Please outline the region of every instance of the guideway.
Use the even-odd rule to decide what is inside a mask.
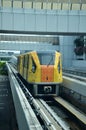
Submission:
[[[22,90],[13,73],[11,69],[9,64],[7,62],[6,66],[7,64],[9,78],[10,80],[11,87],[13,98],[14,103],[15,107],[16,113],[18,124],[19,130],[43,130],[37,118],[36,117],[36,116],[31,107]],[[16,73],[15,71],[14,73]]]

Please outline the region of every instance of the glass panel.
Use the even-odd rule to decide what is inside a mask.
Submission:
[[[32,8],[32,2],[24,2],[23,5],[24,8]]]
[[[86,10],[86,4],[82,4],[82,10]]]
[[[38,9],[41,9],[41,2],[36,2],[36,7],[34,8]]]
[[[51,9],[51,3],[47,3],[47,9]]]
[[[43,9],[47,9],[47,3],[45,2],[43,2]]]
[[[11,1],[9,0],[10,1],[3,0],[3,7],[11,7]]]
[[[44,53],[37,53],[38,55],[39,60],[41,65],[54,65],[55,55],[55,53],[50,53],[52,52],[48,53],[46,52]]]
[[[22,8],[22,2],[20,1],[14,1],[13,3],[13,7],[18,8]]]
[[[57,3],[53,3],[53,10],[56,10],[57,8]]]
[[[58,3],[57,5],[57,9],[60,10],[61,10],[61,3]]]
[[[53,3],[53,10],[61,10],[61,3]]]
[[[72,4],[72,10],[80,10],[80,4]]]
[[[63,3],[62,9],[65,10],[69,10],[70,8],[68,3],[66,4],[67,3]]]

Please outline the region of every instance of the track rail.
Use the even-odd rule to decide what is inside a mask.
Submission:
[[[55,98],[56,102],[60,104],[70,112],[78,119],[85,125],[86,125],[86,114],[82,112],[74,106],[69,103],[60,97],[55,97],[54,100]]]
[[[86,77],[78,76],[73,74],[65,73],[63,71],[63,75],[69,77],[76,79],[81,81],[86,82]]]
[[[66,76],[76,79],[82,81],[86,82],[86,72],[75,70],[71,70],[63,69],[63,75]]]
[[[62,130],[62,127],[58,124],[57,123],[55,119],[53,118],[52,117],[48,110],[44,107],[40,101],[40,99],[36,99],[32,96],[28,90],[20,80],[21,79],[18,79],[20,84],[21,84],[21,87],[25,95],[28,100],[28,101],[31,105],[33,109],[33,107],[36,108],[32,111],[36,111],[35,112],[38,117],[39,115],[41,119],[44,123],[44,126],[43,127],[48,130],[57,130],[58,127],[58,130]],[[63,130],[65,130],[64,128]]]
[[[28,98],[30,102],[30,105],[31,103],[34,107],[36,112],[37,117],[39,115],[44,122],[45,125],[48,130],[57,130],[58,127],[58,130],[71,130],[71,125],[70,125],[65,121],[59,117],[57,116],[59,115],[55,115],[57,114],[52,111],[52,110],[46,103],[43,99],[34,99],[30,93],[29,94],[29,98]],[[74,115],[76,113],[76,115],[79,120],[83,123],[85,124],[85,115],[83,114],[84,119],[82,118],[82,114],[80,114],[77,110],[77,113],[76,110],[74,114],[75,107],[74,109],[73,107],[70,103],[69,106],[67,105],[69,109],[69,111],[71,107],[71,113],[73,109],[73,113],[72,114]],[[72,129],[78,128],[75,130],[81,130],[81,127],[80,129],[76,126],[78,125],[73,124]],[[67,104],[67,102],[62,100],[61,105],[66,103]],[[55,100],[60,98],[61,97],[56,97],[56,98]],[[28,97],[27,95],[28,91],[27,89],[26,96]],[[81,120],[79,117],[81,116]],[[79,113],[80,115],[78,118]],[[67,107],[66,109],[68,110]],[[58,103],[60,103],[59,101]]]
[[[12,66],[10,66],[13,72],[13,73],[16,73],[14,74],[15,75],[15,77],[17,80],[20,86],[20,89],[22,89],[23,93],[21,92],[22,93],[22,97],[24,97],[24,94],[27,99],[28,102],[27,102],[27,105],[29,102],[30,106],[29,107],[30,107],[30,109],[32,109],[34,106],[35,110],[33,109],[33,112],[32,112],[32,110],[30,110],[31,111],[30,115],[31,114],[31,116],[30,119],[32,120],[33,123],[33,120],[34,120],[34,123],[36,123],[36,124],[33,124],[33,126],[32,126],[29,124],[30,126],[29,126],[30,128],[33,127],[35,129],[39,130],[40,129],[41,130],[41,127],[40,127],[41,124],[40,125],[37,125],[37,123],[36,122],[35,119],[33,119],[32,115],[33,115],[33,112],[36,112],[36,114],[37,116],[40,116],[41,120],[43,120],[44,123],[44,127],[46,130],[57,130],[58,127],[58,130],[62,130],[62,128],[56,123],[56,125],[54,126],[55,123],[56,121],[51,117],[53,121],[53,124],[50,118],[49,118],[49,116],[46,115],[46,113],[49,115],[49,112],[48,111],[44,110],[44,107],[42,107],[42,105],[41,105],[39,100],[34,99],[34,97],[32,97],[32,95],[30,93],[27,88],[24,86],[23,82],[18,78],[18,76],[16,75],[17,72],[15,70],[14,68],[12,68]],[[37,126],[39,127],[37,128]],[[34,117],[34,118],[36,118]],[[34,126],[34,125],[36,125]],[[12,73],[12,72],[11,72]],[[25,99],[24,99],[25,100]],[[26,101],[25,101],[26,102]],[[31,106],[32,106],[32,107]],[[46,111],[46,112],[45,112]],[[31,117],[32,117],[32,118]],[[30,127],[31,126],[31,127]],[[56,127],[55,127],[56,126]],[[29,130],[29,129],[28,130]]]
[[[48,112],[48,108],[47,110],[45,106],[43,106],[43,105],[40,101],[39,99],[36,99],[37,104],[39,105],[39,109],[37,111],[39,115],[40,113],[41,118],[45,119],[44,120],[45,123],[46,121],[46,125],[49,130],[58,130],[56,129],[61,130],[63,129],[59,126],[61,125],[59,125],[57,123],[51,115],[49,111]]]
[[[61,118],[57,115],[56,114],[49,106],[44,100],[40,99],[40,102],[45,109],[46,110],[50,113],[50,116],[57,122],[53,125],[55,126],[56,126],[57,129],[57,124],[59,124],[60,125],[62,129],[66,130],[70,130],[70,126],[64,121],[63,120],[62,118]],[[56,124],[56,125],[55,125],[55,124]]]
[[[66,73],[75,75],[79,76],[86,77],[86,71],[75,70],[69,69],[63,69],[63,72]]]
[[[41,106],[45,108],[45,110],[47,110],[50,114],[52,118],[53,116],[53,118],[57,123],[58,124],[61,126],[62,130],[82,130],[86,128],[85,125],[86,125],[86,121],[85,123],[86,119],[85,114],[79,111],[79,110],[69,103],[61,98],[62,97],[55,97],[53,98],[48,100],[46,99],[42,100],[44,99],[40,99],[38,102],[40,102],[41,105],[39,106],[43,105]],[[79,122],[81,125],[81,126],[78,124]],[[46,114],[48,117],[47,113]],[[49,118],[50,120],[50,117]]]
[[[69,126],[67,125],[69,124],[67,124],[58,117],[57,114],[55,117],[55,113],[51,111],[53,110],[49,109],[51,108],[49,107],[45,104],[43,100],[37,99],[36,99],[33,97],[32,96],[28,90],[24,85],[22,81],[19,79],[17,75],[15,75],[17,80],[22,90],[25,95],[25,96],[32,107],[33,108],[35,108],[33,110],[39,119],[39,117],[40,117],[44,124],[44,126],[43,127],[48,130],[58,130],[56,129],[61,130],[70,130]],[[15,74],[17,73],[14,68],[11,67],[13,72],[15,72]]]

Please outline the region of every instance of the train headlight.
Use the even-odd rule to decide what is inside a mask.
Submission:
[[[49,93],[52,92],[52,87],[50,86],[44,86],[44,91],[45,93]]]

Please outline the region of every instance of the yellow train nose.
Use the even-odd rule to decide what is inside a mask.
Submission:
[[[41,82],[53,82],[54,80],[54,69],[53,65],[48,65],[50,66],[44,65],[42,65],[41,68]]]

